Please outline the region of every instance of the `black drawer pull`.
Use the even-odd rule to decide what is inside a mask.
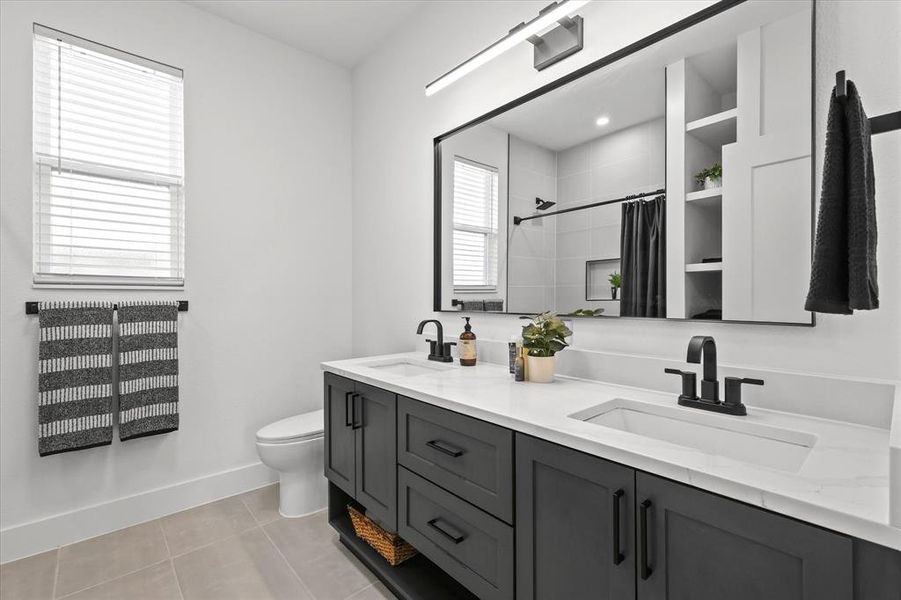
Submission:
[[[613,493],[612,500],[612,517],[613,521],[612,536],[613,564],[618,565],[624,561],[624,555],[621,551],[620,544],[620,523],[621,519],[620,510],[621,500],[625,493],[623,489],[618,489]]]
[[[352,427],[351,413],[351,409],[349,408],[349,404],[350,398],[354,395],[354,391],[349,391],[345,393],[345,427]]]
[[[451,526],[447,525],[440,527],[437,523],[442,520],[440,517],[429,520],[427,524],[442,535],[456,544],[460,543],[465,539],[465,535]]]
[[[455,458],[461,456],[466,452],[462,449],[457,448],[439,440],[433,440],[426,442],[426,445],[438,451]]]
[[[648,510],[652,507],[652,503],[648,498],[639,505],[639,526],[640,530],[639,535],[640,548],[639,553],[639,558],[640,576],[642,580],[646,580],[652,575],[653,571],[648,562]]]

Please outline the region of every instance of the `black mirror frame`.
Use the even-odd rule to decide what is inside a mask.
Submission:
[[[559,78],[438,136],[433,139],[434,168],[433,177],[433,312],[460,312],[441,309],[442,265],[441,142],[454,135],[482,123],[626,57],[743,3],[748,0],[722,0],[641,39]],[[816,57],[816,0],[810,0],[811,4],[811,202],[810,210],[811,226],[811,254],[812,258],[816,221],[815,181],[816,173],[816,106],[815,101],[816,79],[815,65]],[[568,315],[567,318],[580,318],[655,321],[685,321],[707,323],[745,324],[796,327],[814,327],[816,323],[816,313],[810,313],[810,323],[728,320],[709,320],[667,317],[662,319],[611,316],[581,317]],[[514,315],[525,315],[526,313],[504,312],[493,314]]]

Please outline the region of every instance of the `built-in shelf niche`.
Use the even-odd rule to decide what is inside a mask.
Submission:
[[[586,261],[586,284],[585,297],[586,301],[619,301],[619,298],[612,298],[611,286],[609,282],[609,276],[615,272],[621,272],[621,260],[619,256],[614,258],[596,259]]]

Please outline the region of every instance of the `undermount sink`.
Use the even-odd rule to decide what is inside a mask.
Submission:
[[[744,417],[735,417],[697,411],[693,415],[690,409],[662,406],[618,398],[571,415],[571,418],[698,450],[716,456],[721,456],[744,462],[790,472],[798,472],[817,440],[814,434],[743,421]]]
[[[407,358],[399,358],[397,359],[389,359],[364,363],[362,366],[378,370],[383,373],[388,373],[405,377],[410,377],[429,374],[433,374],[447,370],[451,366],[444,364]]]

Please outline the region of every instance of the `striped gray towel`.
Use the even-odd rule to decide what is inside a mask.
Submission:
[[[39,405],[38,409],[39,437],[39,455],[44,456],[69,451],[111,444],[112,438],[112,340],[113,304],[108,302],[39,302]]]
[[[119,438],[123,440],[164,433],[177,430],[179,425],[178,402],[177,301],[119,302],[118,309],[119,337],[118,343],[119,357]]]

